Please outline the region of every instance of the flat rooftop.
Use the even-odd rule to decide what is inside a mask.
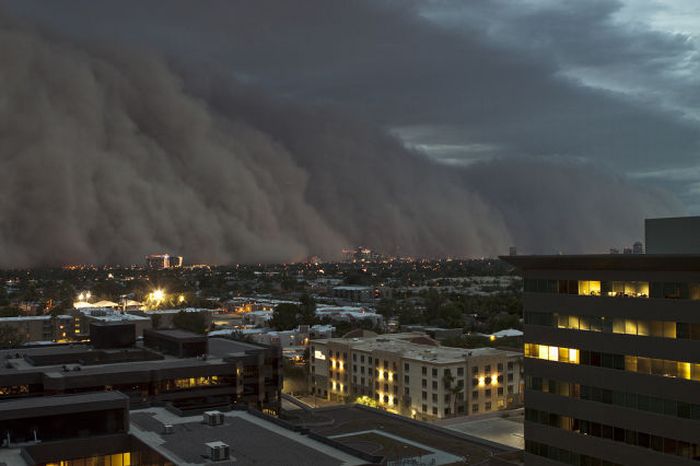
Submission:
[[[370,352],[375,350],[401,354],[403,358],[434,363],[460,363],[470,358],[485,357],[491,356],[512,357],[520,356],[520,353],[491,348],[482,348],[466,349],[417,343],[411,341],[411,339],[428,338],[424,333],[398,333],[392,334],[378,335],[374,337],[350,338],[338,338],[313,340],[314,343],[321,343],[334,342],[351,346],[353,350]]]
[[[386,458],[393,461],[404,460],[409,462],[419,457],[427,464],[443,465],[448,464],[477,465],[496,455],[514,453],[516,449],[427,423],[410,419],[361,406],[346,405],[313,409],[310,414],[293,411],[301,416],[296,422],[302,425],[308,422],[308,427],[314,432],[367,452],[384,450]]]
[[[524,437],[524,409],[508,411],[502,411],[497,414],[490,414],[482,416],[470,416],[446,419],[438,423],[443,427],[469,435],[522,450],[525,446]]]
[[[210,459],[206,457],[206,443],[222,442],[230,446],[230,461],[220,461],[215,464],[228,466],[262,465],[271,466],[304,465],[309,466],[351,466],[367,464],[365,460],[272,422],[244,411],[233,411],[224,413],[224,425],[210,426],[202,423],[202,416],[179,417],[162,408],[149,408],[131,412],[131,434],[178,465],[195,465],[214,464]],[[165,424],[173,425],[173,433],[164,435],[163,430]]]
[[[500,259],[512,265],[521,270],[620,270],[683,271],[700,271],[700,254],[594,254],[592,255],[533,255],[511,256],[500,256]]]
[[[43,373],[53,378],[62,378],[85,377],[91,374],[130,373],[142,371],[225,364],[223,358],[230,356],[242,356],[249,352],[266,350],[266,346],[221,338],[209,338],[209,357],[205,360],[197,358],[179,358],[149,350],[140,346],[123,349],[94,349],[88,345],[75,344],[67,345],[52,345],[0,350],[0,376],[22,373]],[[88,355],[102,355],[102,360],[97,357],[88,364],[82,364],[77,361],[92,357]],[[61,361],[35,364],[33,358],[39,361],[48,360]],[[152,354],[156,358],[144,357]],[[112,354],[115,360],[109,359]]]

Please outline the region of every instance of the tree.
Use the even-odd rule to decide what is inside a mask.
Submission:
[[[0,309],[0,317],[15,317],[20,315],[20,311],[19,308],[11,307],[8,307]]]
[[[278,330],[288,330],[296,328],[298,324],[298,317],[301,312],[300,306],[292,303],[281,303],[276,306],[273,312],[273,316],[270,322],[271,327]]]
[[[385,319],[389,319],[389,318],[393,317],[396,311],[396,304],[393,300],[386,298],[381,298],[379,302],[377,303],[376,308],[377,313],[381,314]]]
[[[12,327],[5,325],[0,326],[0,348],[15,348],[20,346],[26,342],[25,336]]]
[[[316,305],[312,298],[306,294],[301,296],[300,304],[282,303],[276,306],[273,312],[273,316],[270,322],[270,326],[278,330],[290,330],[296,328],[300,325],[312,325],[317,322],[315,311]]]
[[[398,309],[398,315],[400,325],[423,324],[424,322],[424,317],[422,314],[412,303],[408,302],[400,305]]]
[[[446,390],[450,393],[452,401],[452,410],[453,414],[457,414],[457,401],[464,389],[464,384],[462,380],[460,380],[455,383],[455,378],[450,372],[446,370],[443,377],[443,383]]]
[[[300,298],[300,316],[301,324],[306,324],[311,325],[316,322],[316,303],[312,296],[304,292]]]

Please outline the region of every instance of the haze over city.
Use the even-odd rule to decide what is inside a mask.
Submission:
[[[693,0],[0,0],[0,466],[698,466],[700,451],[700,2]]]
[[[141,263],[145,254],[170,250],[192,261],[216,264],[294,261],[314,255],[335,260],[343,248],[363,245],[386,254],[425,257],[493,257],[514,245],[523,252],[602,252],[643,239],[642,219],[698,213],[698,25],[687,19],[698,12],[694,2],[614,1],[436,1],[424,2],[313,0],[300,3],[284,1],[72,1],[4,0],[0,2],[0,128],[2,136],[0,267],[24,267],[78,263]]]

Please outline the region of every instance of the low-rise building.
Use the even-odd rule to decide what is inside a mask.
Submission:
[[[340,338],[311,341],[309,380],[310,390],[317,396],[331,400],[353,402],[357,401],[379,407],[391,412],[422,419],[438,419],[452,416],[478,414],[519,406],[522,402],[522,354],[491,348],[464,349],[441,346],[423,333],[401,333],[365,338]]]
[[[218,309],[188,307],[188,308],[165,309],[147,310],[127,311],[127,313],[131,315],[145,317],[150,319],[154,316],[158,316],[158,328],[175,328],[174,321],[175,316],[182,312],[189,313],[200,313],[204,318],[204,323],[206,328],[210,328],[213,322],[221,311]]]
[[[371,302],[374,298],[374,289],[368,286],[349,285],[345,286],[337,286],[333,288],[333,297],[354,302]]]
[[[128,396],[132,407],[165,404],[175,409],[186,410],[199,407],[241,405],[275,413],[279,409],[282,380],[280,349],[256,344],[220,338],[208,338],[188,332],[187,331],[151,331],[143,343],[128,347],[110,345],[92,338],[92,344],[53,345],[49,347],[30,347],[0,351],[0,358],[3,362],[0,372],[0,402],[6,399],[97,391],[119,390]],[[124,324],[92,323],[99,326]],[[98,334],[109,337],[109,331]],[[130,325],[132,338],[135,331]]]
[[[73,338],[78,340],[90,338],[90,325],[94,322],[110,323],[112,322],[133,324],[135,328],[137,337],[143,336],[143,330],[152,328],[152,318],[136,314],[127,313],[111,308],[85,308],[73,311]]]
[[[54,316],[48,315],[43,315],[39,316],[28,316],[6,317],[0,318],[0,327],[8,328],[16,333],[20,340],[26,343],[33,342],[54,342],[64,340],[72,336],[73,320],[71,316],[65,315]]]

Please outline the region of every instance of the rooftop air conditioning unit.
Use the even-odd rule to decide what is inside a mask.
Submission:
[[[163,434],[171,434],[174,432],[174,428],[172,424],[164,424],[163,427]]]
[[[226,444],[222,442],[219,441],[215,442],[211,442],[205,444],[207,448],[208,456],[212,461],[221,461],[228,460],[230,456],[230,447]]]
[[[209,426],[213,426],[222,425],[224,422],[224,414],[219,411],[206,411],[203,416],[203,422]]]

